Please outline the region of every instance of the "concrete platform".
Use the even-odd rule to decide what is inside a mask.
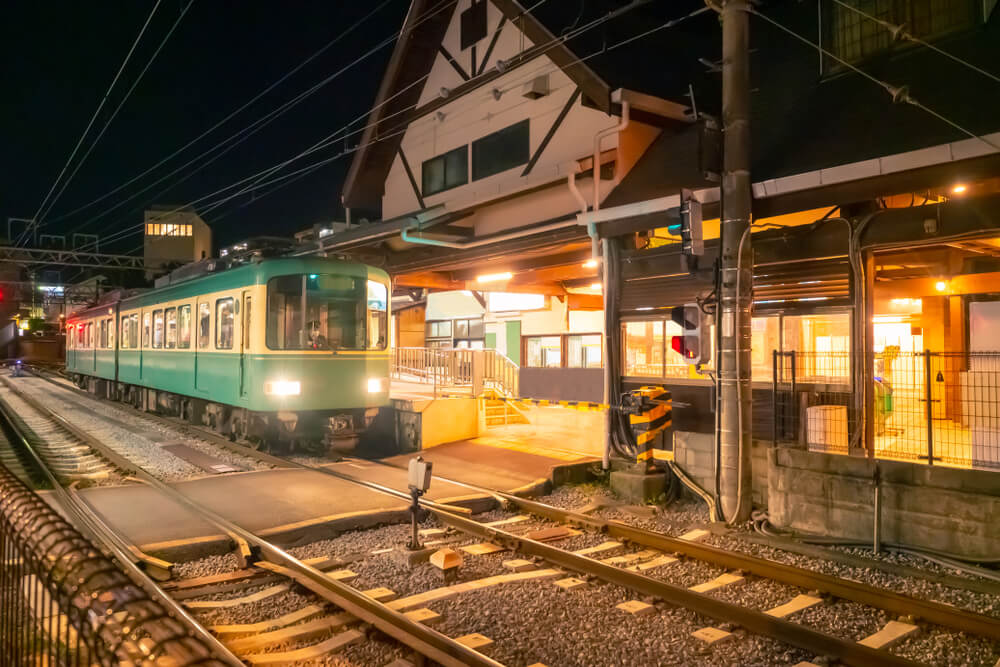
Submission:
[[[173,486],[238,525],[287,547],[326,538],[348,530],[408,520],[408,503],[312,470],[279,469],[211,476],[177,483]],[[80,491],[82,497],[129,540],[147,552],[171,561],[226,551],[230,541],[213,526],[142,483],[125,486],[95,487]],[[457,480],[507,491],[521,490],[551,479],[567,462],[543,456],[468,443],[453,443],[422,452],[426,459],[435,462],[435,472]],[[334,463],[327,466],[363,480],[406,491],[406,464],[413,454],[386,459],[387,466],[373,461],[354,460]],[[491,497],[473,493],[463,486],[436,481],[426,497],[483,512],[495,503]]]

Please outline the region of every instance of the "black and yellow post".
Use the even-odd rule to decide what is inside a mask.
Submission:
[[[638,411],[629,414],[630,427],[640,449],[636,458],[638,463],[645,463],[650,467],[655,460],[672,460],[674,452],[656,447],[660,433],[672,425],[672,405],[670,392],[661,386],[645,386],[631,392],[633,406]]]

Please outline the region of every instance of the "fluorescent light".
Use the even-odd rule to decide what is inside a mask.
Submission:
[[[485,283],[494,282],[509,281],[512,277],[512,272],[502,272],[504,273],[488,274],[481,275],[476,278],[477,283]]]
[[[598,261],[595,259],[590,259],[583,263],[583,268],[592,269],[598,267]]]
[[[367,378],[367,389],[368,393],[380,393],[385,391],[385,380],[381,378]]]
[[[967,190],[967,186],[964,184],[957,184],[952,187],[952,194],[964,194]]]
[[[939,292],[944,292],[948,286],[946,281],[937,281],[935,284],[935,289]]]
[[[299,381],[280,380],[276,380],[265,383],[265,394],[277,396],[286,396],[299,395],[301,392],[301,385]]]
[[[636,310],[639,311],[649,311],[654,310],[654,307],[645,306],[643,307],[637,307]]]

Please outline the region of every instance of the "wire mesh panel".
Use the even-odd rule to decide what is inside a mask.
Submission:
[[[773,383],[772,399],[774,406],[773,441],[796,445],[815,451],[848,454],[852,442],[858,443],[856,398],[851,390],[850,371],[850,355],[845,353],[797,352],[785,352],[773,351]]]
[[[958,353],[926,351],[906,354],[881,354],[876,357],[876,377],[881,366],[884,390],[876,405],[875,455],[879,457],[1000,470],[1000,353]]]
[[[165,610],[7,469],[0,464],[0,644],[0,665],[115,665],[124,664],[221,665],[202,642],[191,634],[188,627],[167,614]]]

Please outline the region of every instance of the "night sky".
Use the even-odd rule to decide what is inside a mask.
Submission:
[[[229,114],[378,6],[378,2],[241,3],[212,0],[196,0],[63,195],[45,218],[43,233],[95,232],[105,235],[142,222],[142,208],[151,203],[181,205],[290,157],[369,110],[393,45],[388,45],[323,88],[195,176],[154,199],[153,195],[194,169],[199,161],[104,217],[93,218],[166,173],[233,134],[342,67],[400,29],[409,0],[388,0],[384,8],[268,95],[156,171],[112,197],[60,221],[60,217],[139,174]],[[153,0],[105,2],[7,3],[0,31],[0,78],[4,97],[0,113],[0,211],[6,236],[6,218],[33,216],[95,109],[154,4]],[[350,161],[349,155],[251,204],[248,193],[204,216],[213,227],[217,247],[256,234],[289,234],[317,222],[341,218],[340,185]],[[90,135],[94,138],[182,10],[186,0],[163,0]],[[141,236],[133,235],[112,248],[126,253],[141,244]],[[312,156],[297,165],[333,155],[343,144]],[[87,140],[77,157],[91,144]]]

